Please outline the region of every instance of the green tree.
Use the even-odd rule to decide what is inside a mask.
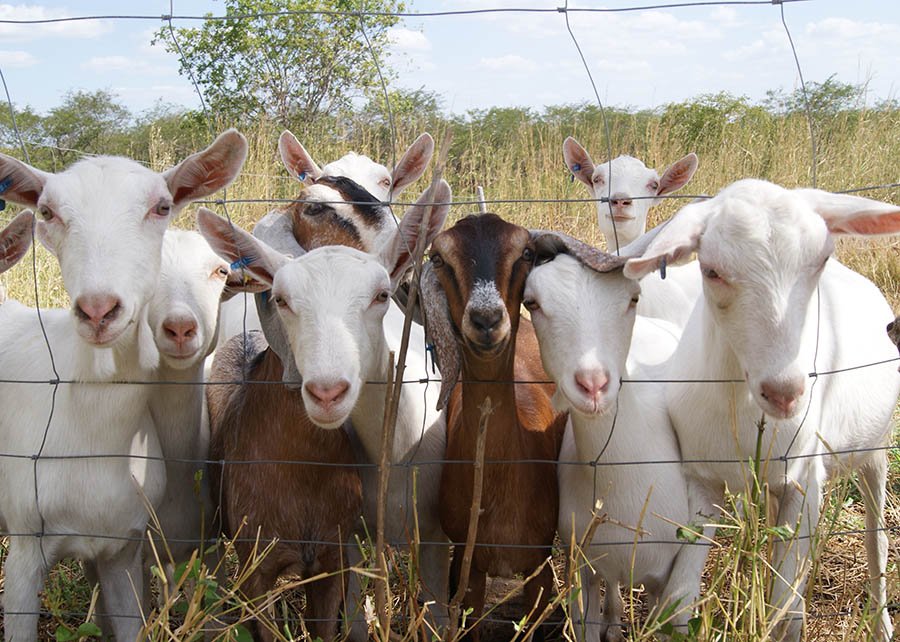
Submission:
[[[390,14],[405,10],[405,4],[398,0],[224,0],[226,15],[236,17],[229,20],[207,20],[200,27],[176,29],[176,36],[181,49],[180,74],[193,74],[210,106],[216,113],[232,120],[254,120],[264,116],[286,126],[299,120],[308,121],[322,115],[332,115],[349,106],[354,98],[366,96],[372,88],[379,86],[378,67],[389,77],[381,59],[386,48],[388,31],[400,19]],[[155,33],[153,43],[163,43],[169,52],[180,54],[167,27]],[[363,16],[352,12],[367,12]]]
[[[42,143],[53,147],[54,161],[64,166],[79,158],[82,152],[108,154],[124,153],[127,149],[127,135],[132,116],[128,109],[118,102],[113,94],[105,90],[89,91],[75,90],[65,94],[62,104],[50,110],[41,122]]]

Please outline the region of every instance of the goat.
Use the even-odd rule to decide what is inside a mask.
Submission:
[[[796,538],[776,542],[773,566],[777,572],[771,601],[777,639],[798,640],[801,634],[810,539],[819,519],[823,482],[854,468],[861,473],[860,489],[866,506],[866,547],[873,605],[878,609],[876,640],[889,641],[892,628],[886,606],[885,568],[888,542],[883,519],[887,459],[882,447],[890,442],[892,413],[900,390],[900,380],[889,363],[829,375],[815,374],[883,361],[896,350],[883,331],[893,314],[873,283],[830,258],[834,248],[833,236],[887,234],[900,232],[900,207],[863,198],[809,189],[788,190],[769,182],[747,179],[731,184],[710,200],[685,206],[659,231],[644,252],[626,263],[624,275],[639,279],[663,262],[682,263],[696,250],[704,291],[669,364],[667,380],[738,380],[743,382],[726,386],[686,382],[667,385],[667,405],[684,455],[692,515],[716,515],[726,487],[737,490],[751,484],[746,463],[757,452],[768,453],[769,464],[762,467],[760,485],[768,484],[778,502],[778,522],[796,529]]]
[[[0,173],[11,183],[3,198],[38,209],[41,219],[37,224],[37,236],[59,260],[64,284],[73,304],[71,309],[34,310],[11,300],[0,306],[0,332],[7,347],[0,356],[0,370],[23,379],[51,381],[50,387],[16,382],[0,385],[0,439],[13,457],[0,460],[0,517],[12,536],[5,567],[4,626],[6,640],[36,640],[41,586],[51,566],[65,556],[77,557],[97,569],[101,586],[102,612],[108,615],[116,639],[136,639],[141,625],[139,603],[133,596],[142,594],[141,542],[148,518],[147,504],[158,505],[164,493],[166,479],[157,432],[147,407],[149,386],[116,383],[151,379],[159,358],[147,321],[148,303],[156,286],[163,235],[170,219],[188,203],[228,185],[238,173],[246,155],[246,139],[232,129],[204,149],[161,175],[120,156],[83,159],[59,174],[46,173],[10,157],[0,154]]]
[[[459,543],[466,541],[473,494],[473,464],[480,413],[479,407],[488,396],[497,410],[491,415],[485,445],[485,461],[511,461],[484,465],[482,508],[468,589],[463,601],[476,621],[483,612],[486,574],[509,576],[518,572],[531,573],[548,559],[557,523],[558,495],[555,465],[566,417],[553,411],[551,403],[552,385],[512,382],[545,381],[533,328],[529,320],[519,318],[525,280],[533,263],[534,247],[530,231],[491,214],[466,217],[434,239],[429,262],[421,275],[422,299],[428,330],[436,347],[442,370],[440,405],[447,413],[447,447],[440,487],[441,525],[456,546],[451,567],[451,591],[456,591],[462,566],[462,549]],[[537,576],[524,585],[528,605],[537,604],[539,614],[547,603],[552,586],[551,568],[545,564]],[[548,463],[521,463],[515,460],[543,460]],[[524,547],[503,547],[506,543]],[[478,639],[477,627],[471,634]],[[462,372],[462,384],[456,385]]]
[[[886,331],[893,344],[898,347],[898,351],[900,351],[900,317],[895,317],[895,319],[886,325]],[[898,371],[900,371],[900,367],[898,367]]]
[[[149,305],[148,322],[161,357],[156,379],[164,383],[151,387],[149,407],[166,461],[167,484],[164,497],[156,509],[156,516],[167,547],[156,542],[170,580],[173,569],[171,562],[187,561],[198,546],[202,558],[205,538],[215,539],[213,513],[205,462],[208,454],[209,436],[204,414],[205,398],[203,385],[187,385],[204,379],[204,361],[214,347],[217,336],[218,311],[226,286],[235,287],[242,282],[240,273],[230,270],[230,265],[214,253],[204,238],[195,231],[168,230],[163,238],[162,260],[158,284]],[[148,545],[145,551],[145,571],[155,559]],[[149,589],[149,574],[145,572],[145,591]],[[195,475],[199,470],[202,474],[198,489]],[[148,593],[145,597],[145,607],[150,603]]]
[[[423,133],[409,147],[392,171],[363,155],[352,152],[320,168],[291,132],[286,130],[280,135],[278,147],[282,161],[289,174],[300,181],[303,186],[301,197],[283,209],[274,209],[268,216],[284,216],[290,219],[293,235],[299,247],[310,249],[322,245],[345,244],[348,235],[354,239],[353,245],[375,250],[395,228],[397,222],[393,215],[385,216],[385,209],[377,206],[399,194],[423,174],[433,154],[434,140],[428,133]],[[286,358],[289,351],[270,328],[263,327],[254,309],[246,305],[245,295],[222,305],[219,345],[247,329],[264,329],[269,342],[286,364],[284,370],[286,380],[297,380],[290,359]]]
[[[539,342],[543,366],[556,384],[555,406],[570,412],[559,460],[570,465],[559,466],[559,533],[564,544],[581,541],[590,526],[598,499],[610,519],[599,524],[586,548],[587,562],[582,571],[585,605],[575,625],[581,640],[624,640],[620,627],[624,608],[618,587],[630,588],[643,584],[656,611],[696,597],[699,592],[699,577],[670,575],[677,557],[683,553],[674,525],[690,522],[686,482],[681,469],[679,447],[666,411],[662,385],[621,384],[622,379],[660,380],[666,359],[673,353],[681,333],[675,324],[636,315],[641,287],[620,273],[626,258],[607,254],[563,234],[546,233],[534,239],[538,263],[526,281],[523,304],[530,314]],[[687,624],[687,609],[683,607],[674,620],[676,625]],[[601,618],[600,581],[607,586]],[[665,462],[634,466],[633,461]]]
[[[372,464],[380,458],[384,414],[385,384],[389,374],[389,352],[398,349],[400,338],[396,332],[401,312],[387,299],[408,266],[429,201],[437,202],[430,216],[426,242],[439,230],[449,210],[450,188],[442,181],[433,199],[430,188],[406,214],[392,236],[375,256],[354,248],[338,246],[317,248],[293,261],[247,233],[230,227],[225,221],[201,210],[201,230],[217,252],[227,260],[247,262],[245,269],[255,280],[272,286],[271,296],[291,347],[293,361],[304,382],[300,391],[304,413],[315,425],[334,431],[350,419],[365,460]],[[393,465],[387,504],[395,517],[387,524],[386,539],[402,542],[413,530],[414,511],[418,510],[418,527],[424,542],[420,555],[424,588],[445,601],[448,548],[437,515],[437,474],[428,468],[419,477],[415,506],[405,464],[439,459],[444,449],[444,416],[428,410],[426,404],[437,396],[424,384],[403,384],[390,460]],[[368,466],[359,472],[363,480],[363,515],[369,524],[376,523],[376,471]],[[406,367],[413,372],[425,370],[424,337],[421,327],[412,326]],[[353,573],[348,590],[350,609],[359,602],[359,584]],[[320,515],[333,516],[336,507],[331,503],[318,509]],[[354,621],[353,638],[366,636]],[[350,556],[359,556],[351,546]]]
[[[583,183],[597,202],[598,225],[605,239],[608,251],[616,253],[645,233],[649,210],[661,201],[661,197],[679,190],[691,180],[698,166],[697,154],[690,153],[674,163],[660,176],[656,170],[647,168],[641,160],[627,155],[622,155],[605,163],[595,165],[587,151],[571,136],[563,142],[563,153],[566,164],[573,176]],[[694,305],[701,293],[701,282],[695,270],[683,267],[671,266],[664,278],[656,274],[648,275],[641,283],[642,295],[637,310],[638,315],[664,319],[683,328]]]

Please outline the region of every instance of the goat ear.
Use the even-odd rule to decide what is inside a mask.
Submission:
[[[236,178],[247,156],[248,146],[246,138],[235,129],[229,129],[218,136],[212,144],[205,149],[186,158],[179,164],[163,173],[174,202],[174,207],[177,212],[190,202],[209,195],[227,186]]]
[[[580,181],[588,187],[593,195],[593,181],[592,179],[595,166],[589,154],[572,136],[566,138],[563,144],[563,154],[566,165],[570,172]]]
[[[291,176],[309,185],[321,176],[322,171],[302,145],[290,131],[284,130],[279,139],[278,148],[283,164]]]
[[[17,215],[0,233],[0,273],[4,272],[15,265],[26,253],[32,244],[32,232],[34,220],[33,212],[26,210]]]
[[[627,259],[623,256],[618,256],[604,252],[566,234],[549,231],[532,231],[532,237],[535,247],[536,263],[540,264],[551,260],[561,253],[567,254],[577,259],[585,266],[595,271],[603,273],[614,271],[623,267]]]
[[[699,161],[697,155],[691,152],[666,169],[659,181],[659,186],[656,194],[660,196],[677,191],[686,185],[692,178],[698,167]]]
[[[852,195],[836,194],[816,189],[798,189],[793,191],[806,201],[825,221],[830,232],[836,234],[865,235],[877,235],[894,234],[900,232],[900,206]]]
[[[380,254],[380,260],[389,272],[393,289],[397,287],[404,274],[413,262],[413,256],[419,237],[423,220],[430,210],[425,236],[424,247],[428,246],[441,229],[448,215],[452,196],[449,184],[442,179],[437,184],[433,194],[431,186],[425,190],[415,204],[404,215],[395,234],[385,245]]]
[[[419,136],[406,151],[393,170],[391,180],[392,194],[398,194],[422,175],[427,167],[433,154],[435,144],[431,135],[426,132]]]
[[[197,218],[200,232],[218,255],[233,264],[231,270],[239,273],[242,269],[257,281],[271,287],[276,273],[289,259],[224,218],[205,208],[200,208]],[[260,291],[258,283],[251,287],[247,287],[247,291]]]
[[[446,295],[430,263],[426,263],[423,267],[420,282],[420,299],[424,315],[426,336],[434,345],[442,379],[440,393],[436,409],[440,410],[444,409],[459,378],[461,370],[461,355],[454,331],[453,324]]]
[[[658,226],[621,250],[621,254],[628,259],[624,268],[624,276],[638,281],[651,272],[661,267],[664,261],[666,265],[679,265],[689,261],[693,253],[699,246],[700,238],[705,230],[707,221],[712,211],[711,204],[707,201],[689,204],[683,208],[663,226]]]
[[[37,203],[47,179],[51,175],[5,154],[0,154],[0,199],[8,200],[12,202],[30,207],[36,207]]]

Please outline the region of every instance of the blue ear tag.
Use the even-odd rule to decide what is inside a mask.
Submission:
[[[660,258],[659,265],[660,277],[663,281],[666,277],[666,269],[667,265],[665,256]]]
[[[307,172],[305,171],[298,173],[298,178],[301,182],[305,180],[307,176]]]
[[[581,170],[581,165],[577,163],[574,163],[571,168],[572,174],[570,174],[570,182],[574,182],[575,177],[575,173]]]
[[[432,370],[432,374],[436,374],[435,350],[435,346],[432,342],[425,345],[426,352],[430,354],[431,358]]]
[[[245,267],[249,265],[253,262],[253,258],[251,257],[244,256],[235,261],[230,264],[230,270],[236,270]]]
[[[12,178],[13,177],[9,176],[0,181],[0,195],[6,192],[12,184]],[[0,199],[0,211],[3,211],[6,207],[6,202],[4,199]]]
[[[268,305],[269,295],[270,290],[266,290],[262,292],[260,294],[264,305]]]

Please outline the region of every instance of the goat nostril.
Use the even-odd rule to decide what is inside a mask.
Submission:
[[[341,380],[336,382],[324,384],[320,384],[312,381],[305,383],[304,387],[308,394],[312,396],[317,402],[324,405],[331,404],[337,401],[346,393],[349,388],[349,382],[345,380]]]
[[[581,391],[589,396],[594,397],[607,391],[609,384],[609,376],[604,370],[591,370],[589,371],[580,371],[575,374],[575,382]]]
[[[167,338],[176,342],[181,343],[196,336],[197,332],[197,322],[193,319],[169,319],[164,322],[163,326],[163,330]]]
[[[76,301],[75,306],[75,312],[77,317],[81,320],[85,321],[98,328],[104,325],[105,323],[113,320],[118,316],[122,309],[120,301],[114,296],[110,295],[91,294],[79,297]]]
[[[502,309],[494,309],[487,311],[471,311],[469,317],[472,324],[477,329],[482,332],[490,332],[499,324],[502,319],[503,313]]]

